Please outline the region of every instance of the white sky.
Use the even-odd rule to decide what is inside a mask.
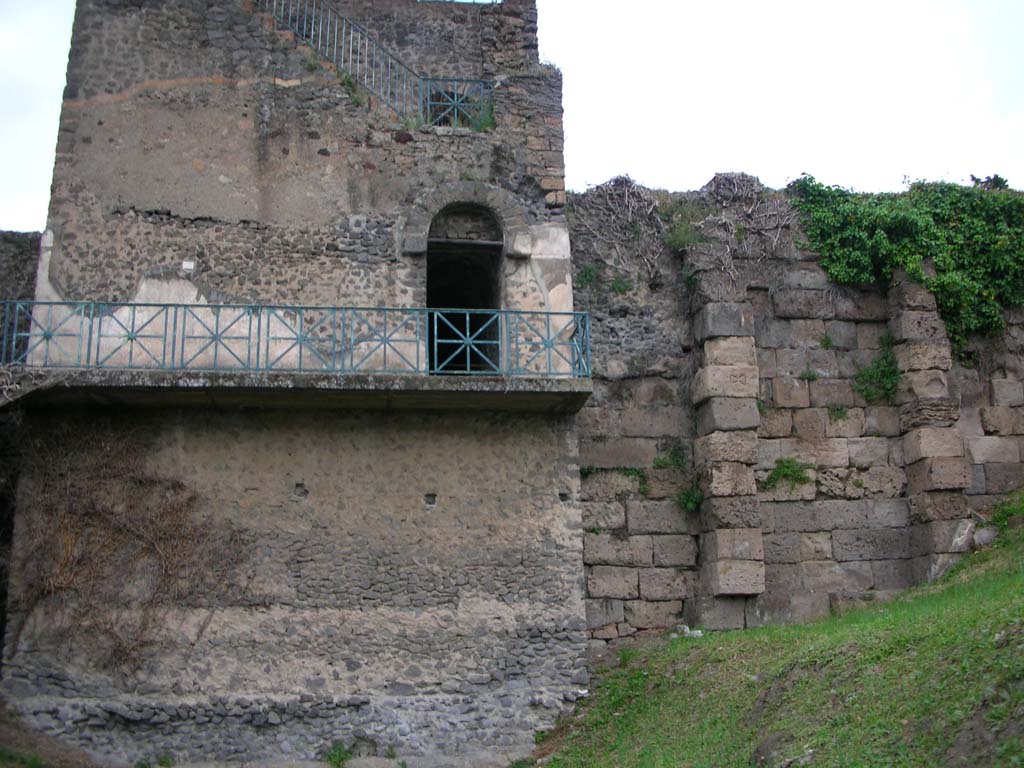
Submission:
[[[677,0],[539,0],[542,57],[563,70],[568,186],[576,191],[624,173],[648,185],[678,190],[699,188],[717,171],[746,171],[771,186],[781,186],[806,171],[824,182],[869,191],[902,189],[906,179],[966,181],[970,175],[1002,174],[1017,189],[1024,185],[1024,45],[1018,40],[1024,27],[1024,3],[1020,0],[860,0],[856,3],[827,0],[710,0],[702,3]],[[44,226],[74,0],[0,0],[0,229],[33,230]]]

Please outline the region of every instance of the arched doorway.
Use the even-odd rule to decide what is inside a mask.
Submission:
[[[431,222],[427,252],[427,293],[430,372],[436,374],[477,374],[496,373],[501,370],[501,318],[495,310],[501,309],[501,264],[503,249],[503,235],[500,223],[490,210],[480,205],[454,203],[442,209]]]

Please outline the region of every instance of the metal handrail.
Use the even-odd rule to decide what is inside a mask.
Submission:
[[[403,118],[413,118],[422,124],[484,127],[491,118],[493,85],[488,81],[456,78],[429,78],[421,76],[372,37],[368,31],[343,15],[328,0],[257,0],[258,5],[268,11],[279,25],[295,33],[357,84],[378,98]]]
[[[224,304],[156,304],[0,301],[0,365],[53,369],[152,370],[221,372],[366,373],[586,378],[591,376],[589,317],[586,313],[384,307],[308,307]]]

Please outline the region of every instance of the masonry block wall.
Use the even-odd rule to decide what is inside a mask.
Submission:
[[[577,292],[578,302],[595,314],[594,327],[614,334],[620,318],[634,328],[621,345],[622,353],[661,343],[687,358],[675,389],[664,386],[665,367],[603,367],[597,351],[595,399],[581,414],[581,463],[594,473],[583,481],[585,523],[603,531],[583,553],[588,570],[589,622],[594,643],[634,633],[629,615],[670,626],[681,619],[717,628],[738,628],[809,619],[889,595],[942,574],[971,544],[975,524],[970,509],[985,509],[1024,484],[1020,434],[1022,337],[1019,312],[1010,312],[1004,337],[974,342],[980,365],[969,369],[956,364],[932,294],[899,274],[888,292],[832,285],[815,255],[800,246],[799,220],[783,194],[765,190],[751,177],[724,173],[687,199],[709,208],[695,223],[701,236],[684,257],[663,263],[687,276],[654,291],[639,289],[626,300],[603,286]],[[688,558],[673,564],[679,576],[673,589],[643,592],[645,568],[657,567],[645,538],[652,532],[631,525],[629,500],[640,494],[636,471],[659,477],[651,465],[671,440],[687,455],[662,505],[661,533],[688,536]],[[853,387],[858,371],[871,365],[889,344],[902,375],[893,400],[868,403]],[[683,425],[651,425],[642,438],[627,434],[616,417],[636,406],[615,392],[663,392],[658,418],[684,420]],[[573,225],[576,272],[602,259],[579,225]],[[770,479],[781,460],[800,463],[804,477],[794,482]],[[678,490],[694,488],[704,495],[698,514],[674,502]],[[659,493],[661,484],[647,481],[642,491]]]

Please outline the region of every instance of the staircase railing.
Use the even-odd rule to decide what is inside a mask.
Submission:
[[[377,42],[364,28],[339,13],[331,3],[324,0],[257,0],[257,5],[271,14],[280,26],[293,32],[360,86],[375,96],[403,118],[412,119],[421,124],[460,126],[486,128],[492,119],[492,83],[482,80],[423,77]]]

